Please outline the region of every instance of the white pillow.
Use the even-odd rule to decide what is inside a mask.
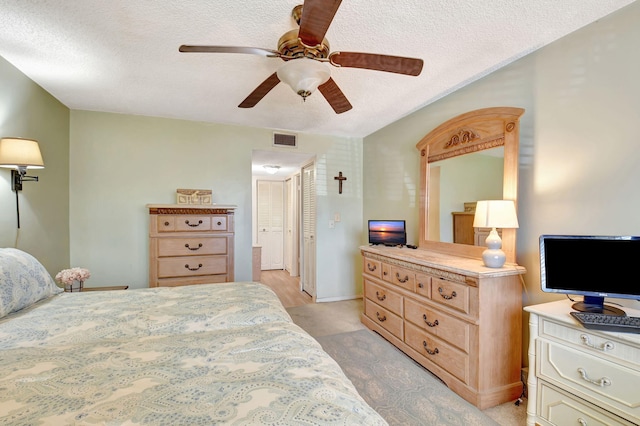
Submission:
[[[51,276],[40,262],[28,253],[15,248],[0,248],[0,318],[29,306],[43,299],[50,297],[63,291],[63,289],[57,286]]]

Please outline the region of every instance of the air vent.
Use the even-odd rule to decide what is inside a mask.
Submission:
[[[273,146],[290,147],[297,147],[296,135],[291,134],[273,133]]]

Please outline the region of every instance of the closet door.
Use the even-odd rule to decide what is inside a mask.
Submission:
[[[303,239],[303,272],[301,281],[303,290],[315,298],[316,294],[316,267],[315,258],[316,244],[315,239],[316,217],[316,202],[315,179],[315,164],[311,163],[303,168],[302,179],[302,217]]]
[[[292,275],[292,235],[293,217],[292,194],[292,179],[290,178],[285,181],[285,229],[286,229],[284,237],[284,269]]]
[[[284,182],[280,181],[265,181],[257,180],[257,212],[258,244],[262,247],[261,270],[284,269],[284,255],[283,251],[284,235]]]

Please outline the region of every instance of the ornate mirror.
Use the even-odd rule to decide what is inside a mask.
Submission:
[[[481,199],[505,199],[517,202],[519,131],[519,120],[525,109],[510,107],[497,107],[476,110],[452,118],[431,131],[416,145],[421,155],[420,182],[421,195],[419,217],[420,226],[419,247],[461,256],[480,258],[485,248],[484,241],[475,245],[440,241],[439,231],[433,222],[440,210],[440,194],[437,193],[440,186],[432,185],[430,180],[438,180],[437,169],[446,162],[462,160],[467,161],[473,156],[496,152],[502,154],[502,173],[496,178],[501,179],[502,189],[485,192]],[[515,263],[516,249],[516,229],[503,229],[502,234],[502,249],[506,254],[508,263]],[[495,174],[495,172],[472,172],[468,183],[458,182],[457,187],[475,184],[482,179],[496,179],[484,175]],[[469,199],[469,206],[460,206],[460,211],[472,216],[472,204],[479,199]],[[444,184],[441,191],[451,191]],[[484,161],[496,163],[496,156],[491,160]],[[452,211],[445,214],[456,213]]]

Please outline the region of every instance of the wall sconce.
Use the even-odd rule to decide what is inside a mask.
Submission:
[[[44,168],[44,164],[38,143],[36,140],[10,137],[0,139],[0,167],[11,168],[11,173],[12,189],[16,194],[16,203],[18,222],[18,228],[20,228],[20,220],[18,198],[18,191],[21,191],[23,182],[30,181],[38,181],[38,176],[26,176],[27,169],[40,169]]]
[[[327,82],[331,76],[329,67],[325,64],[315,60],[307,58],[297,58],[285,62],[277,71],[277,77],[288,85],[299,95],[305,100],[309,96],[321,85]]]
[[[273,165],[263,165],[263,168],[268,172],[266,173],[272,174],[272,175],[277,173],[279,171],[280,167],[281,166]]]
[[[511,200],[489,200],[485,201],[478,201],[476,205],[473,228],[492,228],[488,236],[485,241],[488,248],[483,252],[482,256],[485,266],[492,268],[499,268],[503,266],[506,260],[506,255],[501,249],[501,239],[495,228],[519,228],[514,202]]]

